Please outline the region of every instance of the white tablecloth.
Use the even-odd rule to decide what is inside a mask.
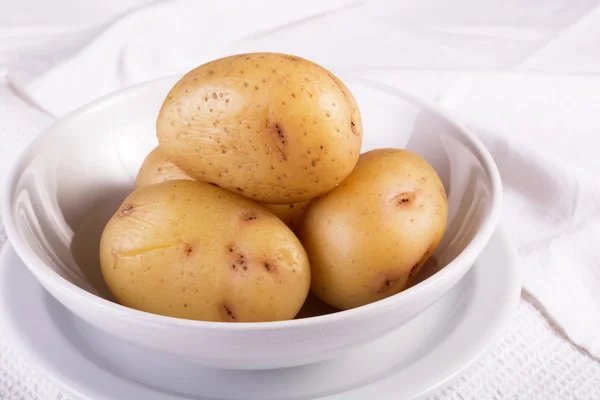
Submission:
[[[392,56],[383,65],[402,69],[402,74],[379,70],[376,77],[436,100],[444,92],[443,102],[475,125],[496,129],[486,142],[500,161],[503,172],[510,172],[510,163],[536,162],[550,155],[560,155],[555,159],[557,176],[599,167],[597,139],[600,123],[600,81],[600,10],[593,1],[551,1],[537,5],[534,13],[521,7],[524,2],[505,1],[502,15],[479,2],[458,1],[459,5],[430,0],[419,3],[448,9],[439,9],[440,16],[463,4],[465,28],[445,27],[443,17],[433,26],[420,26],[418,20],[401,18],[411,12],[411,2],[405,2],[406,8],[389,17],[408,27],[402,34],[419,32],[418,46],[438,43],[434,58],[426,51],[395,66]],[[524,292],[515,316],[503,337],[472,370],[447,389],[432,397],[436,399],[600,399],[600,362],[571,342],[590,344],[580,326],[566,333],[552,322],[554,317],[568,325],[568,315],[547,315],[545,305],[557,314],[566,309],[544,296],[545,307]],[[93,41],[102,30],[131,10],[149,1],[129,0],[105,6],[105,2],[62,0],[51,2],[21,1],[0,4],[0,185],[17,153],[54,119],[29,103],[21,90],[13,90],[3,75],[7,73],[25,85],[32,76],[77,53],[83,44]],[[561,273],[552,262],[568,267],[563,281],[569,280],[568,273],[580,278],[590,270],[577,269],[579,259],[564,259],[565,235],[556,234],[544,239],[552,244],[551,250],[541,254],[538,242],[530,243],[523,239],[535,234],[536,225],[527,222],[527,212],[547,213],[547,225],[561,228],[568,219],[581,218],[577,230],[598,216],[598,197],[582,191],[581,186],[597,188],[598,178],[581,173],[582,181],[559,180],[555,191],[543,192],[534,207],[523,202],[523,229],[509,225],[509,230],[522,245],[518,248],[524,264],[532,266],[524,272],[530,288],[538,294],[547,290],[547,280],[537,279],[546,267],[553,267],[553,273]],[[66,398],[37,374],[0,333],[0,399],[62,399]],[[530,196],[534,180],[549,181],[544,171],[526,167],[522,172],[523,181],[509,181],[513,207],[519,211],[518,193]],[[474,26],[473,21],[480,21],[482,28],[494,20],[499,46],[488,51],[483,37],[480,43],[466,40]],[[464,62],[443,70],[412,71],[416,65],[446,61],[458,51],[464,53]],[[576,192],[572,214],[567,214],[547,197],[556,196],[563,199],[562,189]],[[355,44],[364,57],[353,64],[365,69],[365,74],[375,66],[369,64],[369,41]],[[414,42],[399,36],[394,38],[395,50],[415,55]],[[545,133],[556,129],[557,125],[563,126],[564,135],[551,142],[545,140]],[[588,131],[590,139],[584,144],[570,139]],[[589,260],[597,249],[582,248],[584,256]],[[248,38],[250,42],[260,47],[261,35]],[[449,37],[442,45],[433,39],[441,34]],[[310,55],[310,38],[306,38],[306,47],[299,50]],[[0,221],[0,248],[6,240]],[[467,65],[477,65],[477,70],[465,75]],[[515,93],[514,87],[528,87],[527,92]],[[572,105],[580,95],[590,99]],[[519,47],[525,39],[532,46]],[[332,33],[333,45],[341,45]],[[592,274],[587,281],[593,283],[597,276]],[[558,97],[566,102],[556,107]],[[365,32],[357,38],[377,34]],[[530,151],[533,143],[540,151]],[[511,137],[511,141],[501,141],[504,136]],[[590,185],[581,184],[589,177]],[[445,53],[444,45],[453,50]]]

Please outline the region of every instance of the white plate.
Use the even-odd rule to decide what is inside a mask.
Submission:
[[[50,380],[71,397],[85,399],[134,399],[157,400],[174,399],[180,396],[202,399],[298,399],[323,397],[329,400],[346,400],[400,398],[419,398],[448,384],[474,362],[504,330],[519,298],[521,282],[515,253],[502,231],[497,231],[472,269],[439,301],[395,332],[336,359],[306,366],[275,370],[251,371],[218,370],[159,358],[155,354],[116,340],[111,336],[91,327],[68,311],[40,286],[10,247],[6,246],[0,257],[0,315],[4,315],[4,328],[26,357]]]

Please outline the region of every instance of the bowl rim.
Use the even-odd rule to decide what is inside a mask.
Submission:
[[[361,77],[343,74],[344,82],[359,84],[395,97],[399,97],[437,115],[459,131],[468,142],[473,152],[488,176],[491,184],[491,204],[490,211],[473,238],[461,252],[449,263],[430,277],[399,293],[366,305],[325,315],[289,320],[261,322],[220,322],[192,320],[161,315],[130,308],[100,297],[81,288],[66,279],[45,264],[30,247],[26,245],[18,231],[13,213],[13,204],[14,192],[27,160],[44,141],[54,135],[60,136],[60,127],[85,114],[101,108],[111,101],[134,94],[141,89],[180,78],[183,74],[175,74],[142,82],[100,97],[72,111],[55,121],[35,138],[21,153],[12,167],[0,198],[0,209],[8,238],[19,256],[28,268],[46,289],[50,287],[80,301],[90,307],[90,312],[116,313],[115,317],[132,320],[165,328],[207,329],[224,331],[273,330],[302,327],[312,325],[324,325],[345,320],[360,318],[372,312],[381,312],[415,294],[426,290],[454,273],[465,273],[475,261],[489,241],[499,222],[503,198],[501,177],[498,168],[489,152],[473,132],[464,125],[448,110],[441,106],[395,87]]]

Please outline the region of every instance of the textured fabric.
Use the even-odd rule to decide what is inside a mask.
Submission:
[[[535,307],[525,300],[521,300],[518,310],[502,340],[496,346],[492,347],[483,359],[468,373],[457,382],[431,398],[437,400],[489,399],[537,399],[541,400],[600,399],[600,364],[588,357],[552,328]]]
[[[22,0],[13,6],[21,25],[7,23],[11,10],[4,6],[0,21],[0,186],[19,152],[54,119],[38,109],[52,110],[57,116],[88,100],[121,87],[169,73],[180,72],[204,60],[231,52],[266,49],[298,53],[341,71],[351,64],[357,73],[403,88],[446,106],[474,128],[498,162],[505,188],[503,224],[518,247],[526,289],[534,297],[524,296],[505,335],[472,370],[432,399],[600,399],[600,365],[587,351],[600,355],[600,255],[598,246],[584,245],[585,241],[600,236],[600,164],[598,160],[600,120],[600,8],[595,1],[554,0],[540,3],[513,1],[483,3],[471,0],[410,2],[314,2],[302,2],[292,19],[283,8],[274,8],[271,15],[286,17],[265,22],[255,34],[250,33],[252,25],[244,21],[229,26],[227,35],[208,35],[211,20],[201,27],[185,24],[186,18],[177,19],[177,4],[184,4],[188,13],[195,3],[181,0],[152,5],[131,14],[123,13],[148,1],[123,1],[110,12],[98,13],[92,1],[58,0],[49,11],[32,0]],[[0,315],[0,399],[66,399],[55,388],[40,377],[2,336]],[[143,39],[159,26],[150,22],[158,10],[163,23],[178,22],[161,40]],[[0,248],[7,240],[0,220]],[[215,12],[227,13],[230,2],[227,6],[215,5]],[[377,23],[369,28],[363,21],[368,17]],[[16,92],[1,77],[7,73]],[[186,35],[197,38],[195,42],[182,40]]]

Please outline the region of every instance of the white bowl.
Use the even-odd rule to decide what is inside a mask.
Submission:
[[[363,151],[379,147],[403,147],[418,152],[437,170],[448,192],[449,208],[448,227],[442,242],[423,272],[421,281],[403,292],[372,304],[345,311],[287,321],[260,323],[221,323],[185,320],[156,315],[128,308],[115,303],[101,276],[98,258],[98,241],[104,225],[133,187],[133,181],[144,157],[156,145],[155,120],[162,101],[179,75],[146,83],[106,96],[62,118],[40,136],[23,154],[12,171],[7,189],[3,194],[2,213],[8,235],[16,251],[41,284],[68,309],[91,324],[127,341],[181,360],[219,368],[238,369],[265,369],[301,365],[327,359],[386,334],[399,327],[431,305],[452,287],[470,268],[490,238],[498,222],[501,205],[501,180],[493,159],[472,133],[434,106],[395,89],[353,78],[343,78],[357,99],[361,110],[364,126]]]

